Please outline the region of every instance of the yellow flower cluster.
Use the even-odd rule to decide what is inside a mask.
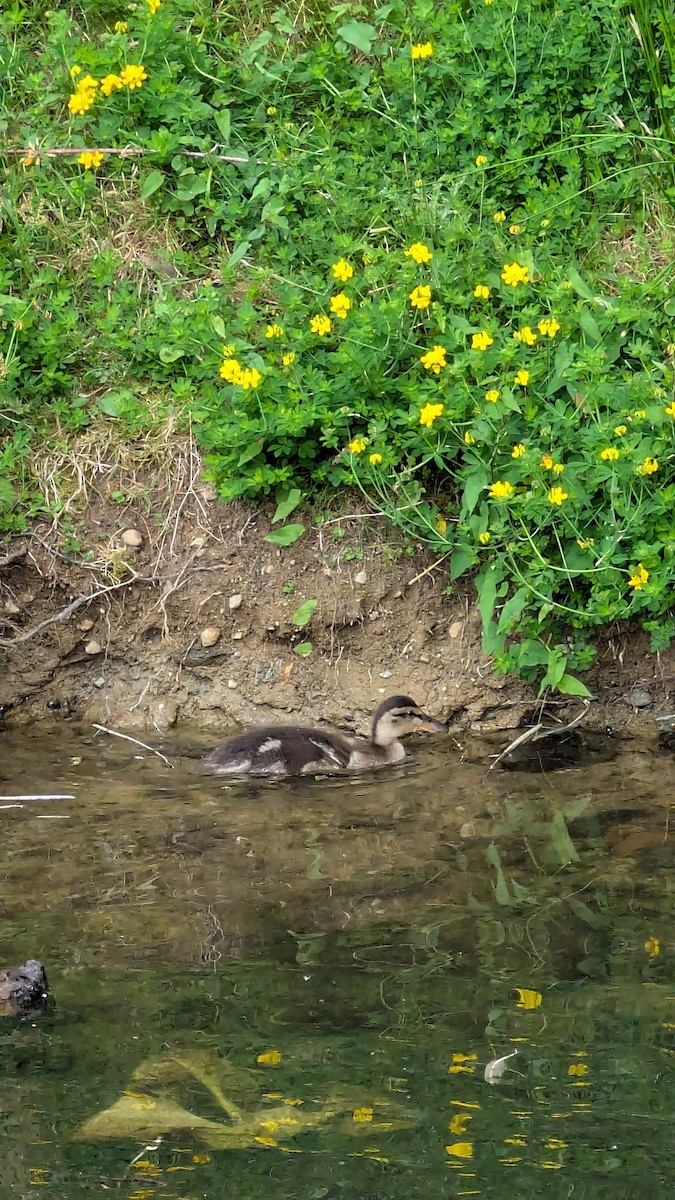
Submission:
[[[419,423],[427,428],[431,428],[435,420],[444,413],[444,407],[443,403],[433,404],[428,403],[421,409],[419,417]]]
[[[284,330],[282,326],[276,323],[267,325],[265,332],[265,337],[268,339],[274,339],[284,335]]]
[[[620,454],[619,450],[613,447],[606,447],[601,451],[600,456],[601,459],[607,461],[616,461],[620,458]]]
[[[474,297],[481,299],[488,299],[490,296],[490,290],[487,286],[479,284],[475,286],[473,293]]]
[[[486,156],[481,154],[476,157],[475,162],[477,167],[483,166],[487,164],[488,160]]]
[[[644,584],[648,581],[649,573],[640,562],[628,581],[629,585],[636,591],[641,591]]]
[[[526,344],[529,346],[533,346],[537,341],[537,334],[527,325],[518,330],[514,331],[512,335],[514,339]]]
[[[478,534],[478,538],[479,542],[483,545],[489,544],[491,537],[490,531],[484,531]]]
[[[316,334],[321,337],[324,336],[332,330],[332,323],[330,319],[322,315],[317,315],[310,318],[310,328],[311,332]]]
[[[506,214],[504,210],[500,210],[493,215],[493,220],[497,223],[503,223],[506,219]]]
[[[412,45],[411,50],[411,59],[416,60],[425,59],[432,56],[433,52],[433,46],[431,42],[422,43]]]
[[[511,458],[517,459],[521,457],[525,454],[525,448],[524,444],[520,443],[513,447],[511,454]]]
[[[429,263],[432,259],[432,253],[428,246],[421,242],[416,242],[404,251],[404,256],[410,257],[419,265]]]
[[[521,368],[514,377],[514,384],[525,387],[528,385],[530,378],[530,372]]]
[[[499,390],[493,389],[489,389],[485,394],[485,400],[491,403],[495,403],[499,400],[500,394]]]
[[[447,365],[446,357],[447,351],[444,346],[435,345],[432,349],[420,357],[420,361],[426,369],[436,374],[440,373],[441,368]]]
[[[541,319],[538,324],[539,331],[542,335],[552,338],[558,333],[561,327],[557,320],[554,317]]]
[[[365,450],[368,443],[368,439],[364,437],[356,437],[348,443],[348,448],[351,453],[356,454],[360,454]]]
[[[422,285],[414,288],[409,295],[409,299],[412,306],[421,309],[429,307],[431,300],[431,288],[427,285]]]
[[[496,481],[489,487],[489,497],[496,499],[507,499],[513,495],[515,490],[513,484],[508,481]]]
[[[527,267],[519,264],[515,261],[510,264],[505,264],[500,275],[504,283],[508,286],[516,287],[520,284],[527,284],[529,281],[529,272]]]
[[[73,116],[83,116],[95,102],[98,87],[104,96],[109,97],[113,90],[126,87],[130,90],[139,89],[148,78],[147,73],[142,65],[134,64],[129,64],[118,74],[108,74],[100,82],[88,74],[78,80],[75,91],[70,95],[68,102],[68,108]],[[71,77],[75,80],[81,73],[81,68],[75,64],[70,71]]]
[[[146,0],[147,5],[150,11],[151,15],[155,15],[157,11],[161,4],[161,0]]]
[[[102,163],[104,159],[104,155],[98,151],[91,152],[85,151],[78,156],[77,160],[78,164],[82,165],[86,170],[96,170]]]
[[[472,335],[471,348],[475,350],[485,351],[493,344],[494,340],[486,330]]]
[[[335,279],[344,283],[353,277],[354,273],[353,267],[343,258],[341,258],[331,265],[331,270]]]
[[[340,319],[345,319],[351,306],[351,300],[343,293],[339,293],[330,299],[330,309],[333,314]]]
[[[282,356],[282,364],[285,366],[289,366],[293,364],[296,357],[295,352],[288,352]]]
[[[369,455],[369,463],[372,465],[376,465],[380,464],[383,460],[382,454],[376,452]]]
[[[258,387],[262,380],[262,374],[255,368],[245,368],[234,358],[226,357],[220,367],[219,374],[228,383],[239,386],[244,390]]]
[[[126,33],[128,30],[128,22],[119,20],[121,21],[116,21],[113,27],[115,33],[120,34]]]
[[[637,469],[638,474],[645,476],[652,474],[657,471],[659,465],[657,460],[653,457],[647,456],[642,463]]]
[[[561,506],[564,501],[569,498],[567,493],[559,486],[555,486],[550,489],[547,496],[549,503],[555,506]]]

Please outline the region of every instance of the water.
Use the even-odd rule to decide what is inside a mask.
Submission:
[[[405,765],[368,776],[278,783],[205,780],[192,771],[199,740],[154,742],[177,764],[174,771],[138,746],[65,725],[48,733],[0,733],[0,797],[25,792],[73,792],[74,801],[33,801],[0,811],[0,955],[7,966],[38,956],[47,967],[55,1008],[35,1023],[0,1019],[0,1197],[86,1200],[112,1192],[126,1200],[307,1197],[311,1200],[393,1200],[437,1196],[621,1198],[671,1196],[674,1160],[675,1000],[671,847],[668,836],[674,758],[668,746],[598,740],[563,770],[486,770],[492,746],[441,739],[419,741]],[[483,1078],[488,1062],[517,1050],[493,1085]]]

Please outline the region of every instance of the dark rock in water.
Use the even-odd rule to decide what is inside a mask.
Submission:
[[[44,1012],[47,1006],[48,994],[48,984],[45,971],[40,961],[32,959],[21,966],[0,972],[0,1016],[34,1017]]]

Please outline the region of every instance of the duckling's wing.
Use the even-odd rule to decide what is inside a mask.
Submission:
[[[238,735],[230,739],[205,759],[201,767],[207,773],[241,775],[276,776],[340,770],[348,765],[350,757],[350,746],[340,735],[325,733],[318,729],[295,726],[267,726]]]

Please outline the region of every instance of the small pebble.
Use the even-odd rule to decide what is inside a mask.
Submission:
[[[232,634],[232,639],[235,640],[239,640],[243,639],[244,635],[243,631],[237,631]]]
[[[207,538],[203,534],[192,539],[190,546],[201,549],[206,544]]]
[[[233,679],[229,679],[227,683],[227,687],[232,690],[235,690],[238,686],[238,685],[237,681]]]
[[[419,661],[422,663],[430,663],[430,656],[424,652],[419,655]]]
[[[636,687],[629,694],[628,700],[635,709],[642,709],[648,707],[652,704],[652,697],[647,691]]]
[[[364,585],[367,581],[368,576],[366,570],[360,570],[354,577],[354,582],[358,585]]]
[[[13,602],[14,601],[8,599],[5,603],[4,607],[6,612],[10,614],[15,615],[20,613],[20,607]]]
[[[84,648],[86,654],[93,656],[100,654],[103,648],[97,640],[93,639],[86,643]]]
[[[137,549],[141,547],[143,543],[143,535],[138,530],[131,528],[124,530],[121,536],[124,545],[128,547]]]
[[[214,626],[210,626],[203,629],[200,634],[200,642],[203,648],[208,648],[214,646],[219,640],[221,636],[221,632],[219,628]]]
[[[388,679],[392,677],[393,672],[389,670],[385,670],[379,673],[379,677],[383,679]]]
[[[99,689],[103,688],[105,685],[105,680],[103,677],[99,677],[93,681],[93,686]]]
[[[91,630],[94,626],[95,622],[89,618],[85,618],[78,623],[78,629],[83,632],[87,632]]]
[[[234,594],[229,597],[228,605],[231,611],[237,610],[241,607],[243,600],[242,594]]]
[[[458,637],[461,633],[463,628],[463,621],[457,620],[452,623],[449,627],[448,632],[449,637],[454,639]]]

